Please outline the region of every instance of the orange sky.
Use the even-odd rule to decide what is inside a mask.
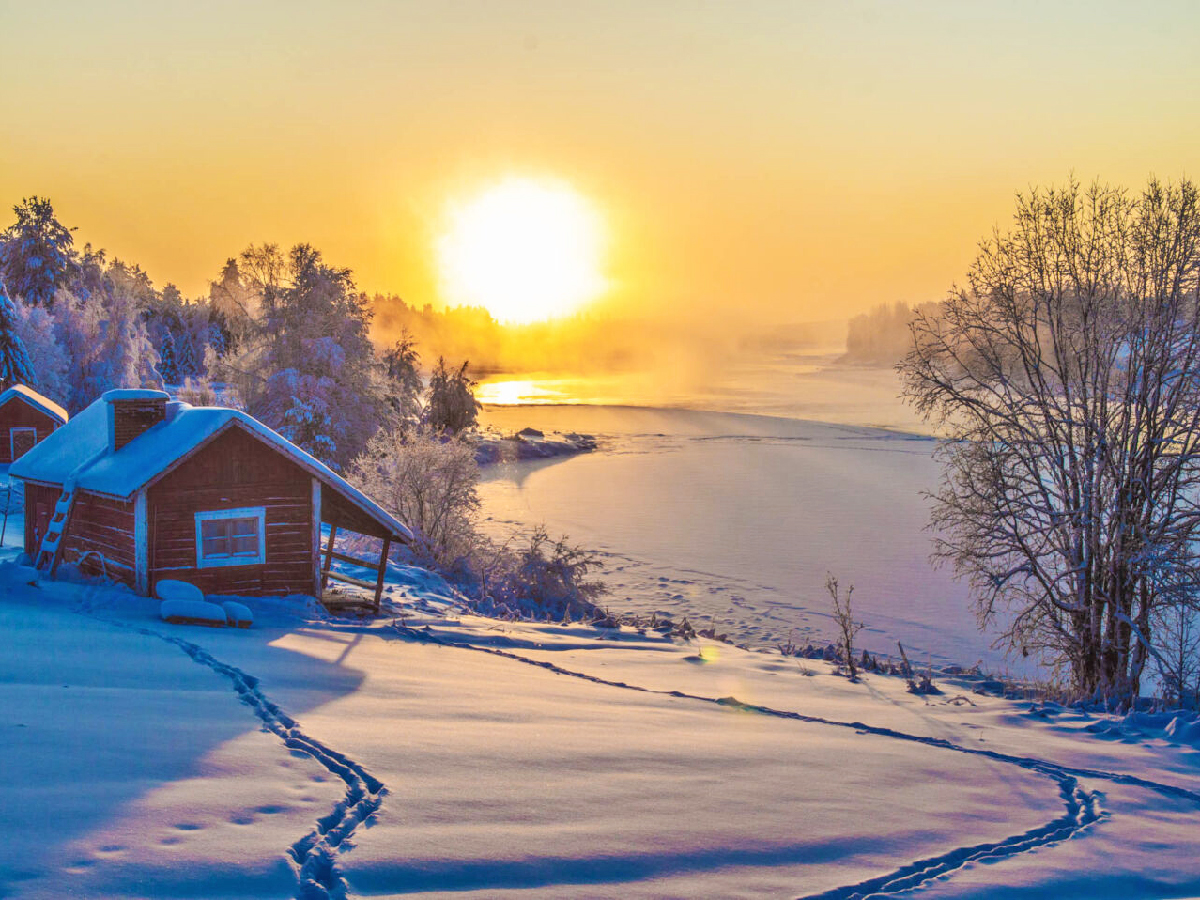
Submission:
[[[841,317],[884,301],[936,299],[963,274],[979,238],[1010,214],[1014,189],[1076,175],[1138,186],[1150,174],[1197,177],[1200,3],[804,3],[800,2],[404,3],[35,3],[0,0],[0,204],[6,209],[28,194],[48,195],[77,236],[145,267],[158,286],[173,280],[188,294],[201,293],[224,261],[251,241],[312,242],[335,264],[351,266],[364,290],[397,292],[414,302],[438,301],[433,248],[450,198],[466,196],[514,173],[565,179],[596,203],[610,223],[612,304],[792,320]]]

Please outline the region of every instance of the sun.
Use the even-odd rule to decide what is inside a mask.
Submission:
[[[608,284],[602,274],[603,234],[602,220],[592,205],[568,184],[556,180],[513,177],[502,181],[466,202],[450,206],[447,229],[437,242],[438,267],[443,298],[453,304],[483,306],[502,323],[523,324],[568,315],[603,293]]]

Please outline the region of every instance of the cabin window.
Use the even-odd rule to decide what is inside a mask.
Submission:
[[[10,451],[11,457],[14,461],[37,444],[38,438],[36,427],[11,427],[10,432]]]
[[[234,566],[261,564],[265,562],[265,507],[260,507],[200,512],[195,513],[197,561],[197,567]]]

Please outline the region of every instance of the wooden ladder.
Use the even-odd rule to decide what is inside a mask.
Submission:
[[[48,567],[52,578],[61,557],[61,542],[66,529],[75,495],[74,487],[65,489],[56,504],[53,515],[41,542],[34,567],[40,570]]]

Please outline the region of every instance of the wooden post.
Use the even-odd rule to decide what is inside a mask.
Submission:
[[[136,592],[143,596],[150,596],[150,577],[149,566],[150,562],[147,493],[144,489],[137,492],[135,498],[134,531],[135,559],[135,574]]]
[[[384,539],[382,552],[379,561],[374,599],[375,612],[378,614],[381,603],[381,597],[385,576],[387,563],[391,545],[391,537],[389,536]]]
[[[316,599],[320,600],[322,591],[321,544],[322,494],[322,484],[319,479],[313,477],[311,491],[311,515],[312,519],[311,550],[311,565],[313,581],[313,588]]]
[[[322,576],[320,585],[322,596],[328,580],[328,574],[330,570],[332,562],[332,556],[336,534],[338,529],[337,525],[331,523],[330,530],[330,535],[327,547],[325,558],[322,569]]]

